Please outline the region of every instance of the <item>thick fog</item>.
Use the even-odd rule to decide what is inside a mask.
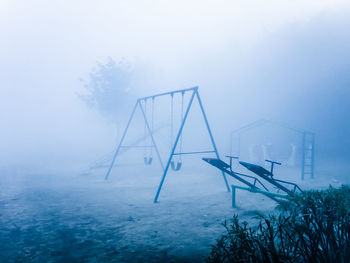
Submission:
[[[0,55],[1,97],[0,108],[1,134],[0,139],[0,167],[11,170],[22,169],[37,171],[78,171],[86,169],[92,161],[114,150],[136,98],[162,92],[199,86],[199,91],[221,155],[229,153],[229,137],[231,131],[261,118],[276,120],[298,128],[316,132],[317,164],[349,161],[350,139],[349,105],[350,88],[349,65],[350,27],[350,5],[345,1],[252,1],[31,1],[4,1],[0,2]],[[129,96],[126,101],[111,97],[113,102],[124,105],[111,115],[82,99],[89,94],[86,85],[90,83],[91,72],[110,60],[120,63],[128,77],[126,92]],[[203,130],[195,116],[186,131],[194,137],[198,129]],[[169,98],[162,109],[158,109],[164,122],[169,111]],[[137,129],[143,129],[143,123]]]
[[[245,224],[229,226],[241,236],[251,237],[251,247],[280,247],[283,257],[318,250],[337,256],[347,251],[333,239],[334,233],[346,234],[338,222],[349,222],[343,217],[329,217],[329,204],[343,216],[345,212],[347,187],[341,185],[349,184],[350,154],[350,70],[350,2],[346,0],[108,0],[92,1],[0,0],[0,262],[206,262],[216,242],[235,244],[219,238],[225,231],[222,222],[230,222],[234,215]],[[297,235],[303,240],[303,231],[273,244],[269,238],[266,246],[255,242],[256,237],[270,237],[273,229],[293,225],[300,220],[292,214],[308,208],[301,201],[287,207],[297,212],[282,214],[276,207],[298,191],[304,192],[308,204],[311,196],[319,196],[311,213],[302,213],[303,220],[314,229],[313,219],[326,218],[327,226],[316,227],[330,232],[332,249],[323,249],[323,241],[304,249],[289,246]],[[121,148],[113,165],[112,160],[136,101],[137,107],[124,140]],[[186,116],[192,94],[197,90],[213,136],[211,137],[197,95]],[[183,96],[181,92],[152,99],[153,94],[189,89]],[[178,135],[180,124],[185,115],[186,119],[182,134]],[[265,258],[278,258],[274,248]],[[270,233],[260,235],[253,231],[264,228]],[[289,228],[275,234],[280,236],[297,228]],[[266,160],[281,162],[268,171],[271,167]],[[229,163],[228,154],[240,157]],[[268,220],[262,219],[264,215],[277,215]],[[320,194],[307,191],[328,189]],[[214,139],[220,156],[215,155]],[[257,215],[264,222],[258,226]],[[330,229],[335,221],[335,233]],[[137,99],[149,96],[148,101]]]

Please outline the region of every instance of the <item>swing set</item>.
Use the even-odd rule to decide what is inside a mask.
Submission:
[[[170,168],[175,171],[179,171],[182,167],[182,155],[210,153],[214,153],[219,160],[220,158],[205,112],[198,91],[198,87],[194,87],[192,88],[172,91],[145,97],[137,99],[119,144],[115,151],[110,165],[105,177],[106,181],[109,178],[111,171],[115,164],[116,159],[119,153],[121,148],[144,148],[144,161],[145,165],[151,165],[153,162],[153,151],[155,151],[163,172],[161,180],[154,199],[154,203],[158,202],[158,199],[166,176]],[[212,149],[213,150],[203,151],[182,152],[183,140],[182,132],[195,97],[197,100],[211,141]],[[156,99],[170,95],[170,104],[171,110],[170,123],[171,129],[170,134],[171,150],[166,165],[163,164],[157,145],[154,138],[154,115],[155,107],[154,107]],[[130,124],[138,108],[141,112],[144,122],[145,145],[141,146],[129,145],[124,145],[123,143],[129,129]],[[181,94],[181,123],[179,128],[175,134],[174,131],[174,96]],[[185,111],[184,97],[186,93],[191,93],[190,98]],[[230,190],[225,173],[222,170],[222,174],[228,193]],[[148,104],[150,100],[151,104],[151,109],[149,114]]]
[[[149,135],[147,128],[146,122],[145,121],[144,130],[144,138],[151,140],[146,143],[148,144],[144,146],[144,161],[145,165],[151,165],[153,160],[153,149],[151,137]],[[182,166],[182,157],[181,159],[182,151],[182,132],[179,139],[179,150],[178,159],[179,160],[175,161],[175,155],[171,161],[170,166],[173,171],[179,171]],[[170,145],[173,145],[174,139],[174,93],[170,93],[171,101],[171,113],[170,118],[171,122],[170,129]],[[154,103],[156,97],[152,96],[151,101],[151,122],[150,133],[154,134]],[[181,122],[183,122],[184,108],[184,97],[185,91],[181,91]],[[148,116],[147,106],[148,102],[148,98],[145,98],[144,103],[143,101],[144,107],[145,116]]]

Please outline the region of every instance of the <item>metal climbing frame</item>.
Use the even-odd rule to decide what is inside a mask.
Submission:
[[[314,178],[315,146],[315,133],[304,130],[295,128],[283,123],[271,120],[261,119],[235,130],[231,132],[230,137],[230,155],[240,156],[241,142],[241,135],[250,130],[267,124],[271,124],[277,126],[290,130],[297,133],[301,135],[301,147],[302,152],[301,169],[301,178],[303,181],[307,174],[310,178]]]
[[[303,179],[304,181],[305,175],[309,175],[310,178],[314,178],[314,158],[315,154],[314,150],[315,146],[315,134],[310,132],[304,132],[302,135],[302,181]]]
[[[137,100],[120,141],[120,142],[115,152],[105,178],[107,180],[115,163],[116,159],[121,148],[128,147],[140,147],[138,146],[124,146],[123,142],[128,131],[131,122],[133,118],[137,108],[139,108],[141,112],[145,122],[146,128],[150,136],[152,145],[150,147],[154,148],[159,161],[163,171],[162,177],[159,185],[154,199],[154,203],[158,202],[158,199],[167,174],[173,157],[179,155],[196,154],[211,153],[215,153],[216,157],[220,159],[218,151],[206,116],[200,96],[199,97],[198,87],[191,88],[167,92],[145,97],[141,98]],[[172,146],[171,151],[165,167],[162,161],[155,141],[153,135],[152,130],[141,102],[151,99],[153,100],[158,97],[167,96],[173,96],[174,94],[181,93],[183,94],[187,92],[191,92],[191,95],[180,125],[179,129],[175,138],[174,144]],[[176,148],[178,144],[191,107],[195,98],[197,99],[206,127],[208,131],[213,149],[208,151],[188,152],[175,152]],[[230,192],[230,188],[228,184],[226,176],[223,171],[222,174],[228,192]]]

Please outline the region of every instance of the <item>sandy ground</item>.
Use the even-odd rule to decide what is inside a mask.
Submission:
[[[200,172],[186,167],[180,172],[171,172],[167,178],[158,203],[154,205],[153,200],[161,175],[158,168],[148,168],[136,165],[132,167],[122,167],[114,170],[109,181],[103,181],[104,170],[86,173],[58,175],[54,174],[32,174],[20,173],[15,176],[3,173],[1,177],[0,212],[0,262],[204,262],[209,255],[211,246],[224,230],[221,223],[231,218],[233,214],[239,214],[240,219],[250,221],[255,211],[270,213],[274,211],[275,203],[264,196],[243,191],[237,191],[237,200],[238,208],[231,208],[231,194],[226,191],[221,175],[213,168],[209,167]],[[324,188],[331,184],[338,186],[342,183],[349,183],[338,177],[330,177],[326,169],[317,179],[301,181],[298,172],[294,170],[286,170],[283,179],[292,179],[305,188]],[[230,179],[230,184],[235,182]]]

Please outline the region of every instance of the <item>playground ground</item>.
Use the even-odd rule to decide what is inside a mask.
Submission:
[[[104,171],[97,171],[93,173],[61,174],[46,174],[18,172],[15,176],[8,171],[3,171],[0,178],[1,185],[0,202],[0,262],[204,262],[210,252],[211,246],[224,230],[221,223],[231,218],[233,214],[239,214],[241,220],[251,221],[255,211],[267,213],[273,212],[275,204],[264,196],[238,190],[237,197],[238,209],[231,208],[231,194],[227,193],[221,176],[213,167],[199,173],[184,167],[181,173],[171,172],[167,178],[158,203],[154,205],[153,200],[160,177],[159,169],[149,168],[145,171],[143,166],[121,167],[113,172],[109,182],[103,180]],[[331,184],[335,186],[350,182],[340,178],[345,174],[345,170],[339,170],[333,178],[326,169],[317,174],[318,179],[301,181],[298,173],[292,170],[283,179],[293,179],[300,184],[302,188],[324,188]]]

